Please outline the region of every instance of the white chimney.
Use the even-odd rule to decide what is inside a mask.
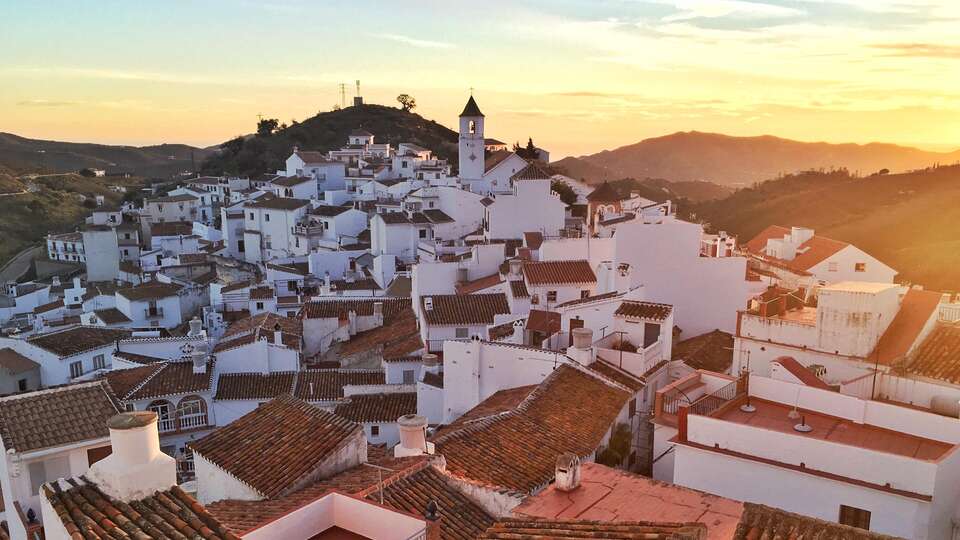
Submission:
[[[425,353],[422,357],[422,370],[426,372],[434,373],[435,374],[440,372],[441,364],[437,355],[432,353]]]
[[[378,301],[373,303],[373,311],[374,327],[382,327],[384,323],[383,306],[383,302]]]
[[[331,279],[329,271],[326,271],[324,275],[324,279],[323,290],[324,294],[328,294],[330,293],[331,285]]]
[[[280,324],[276,323],[274,326],[273,339],[273,343],[277,345],[283,345],[282,338],[282,332]]]
[[[89,480],[95,483],[108,495],[124,502],[129,502],[151,496],[156,492],[166,490],[176,485],[176,460],[160,450],[157,416],[153,411],[137,411],[118,414],[108,421],[112,450],[111,455],[92,465],[86,475]]]
[[[397,420],[400,438],[400,443],[394,447],[394,456],[398,458],[401,457],[408,457],[434,453],[434,445],[426,441],[427,420],[424,416],[420,416],[415,414],[408,414],[401,417]]]
[[[510,276],[515,277],[520,277],[523,263],[521,259],[517,258],[509,259],[509,270]]]
[[[60,286],[61,284],[60,277],[55,275],[52,279],[52,285],[56,287]]]
[[[558,491],[567,492],[577,489],[580,485],[580,460],[578,456],[570,452],[564,452],[558,456],[556,463],[555,478],[555,487]]]
[[[573,342],[571,346],[567,348],[567,356],[582,365],[587,366],[593,363],[593,352],[592,343],[593,331],[588,328],[576,328],[571,331]]]
[[[198,317],[194,316],[189,322],[189,330],[187,336],[190,337],[194,337],[202,335],[202,323]]]
[[[464,267],[459,267],[457,270],[456,284],[461,284],[465,283],[469,281],[468,276],[469,276],[468,269]]]
[[[513,322],[513,333],[510,340],[511,343],[517,344],[521,345],[525,343],[525,321],[521,319]]]

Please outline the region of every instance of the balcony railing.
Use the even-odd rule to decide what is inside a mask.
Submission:
[[[163,308],[158,307],[156,308],[147,308],[144,310],[146,319],[152,319],[163,318],[164,316]]]
[[[698,399],[689,407],[689,414],[708,415],[725,404],[735,399],[740,393],[741,382],[738,380],[732,382],[717,390]]]
[[[165,433],[175,431],[177,430],[175,418],[171,416],[161,417],[158,422],[158,431],[161,433]]]

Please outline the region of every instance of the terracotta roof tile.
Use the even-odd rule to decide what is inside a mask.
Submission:
[[[384,321],[384,325],[373,329],[358,333],[345,343],[341,344],[337,352],[340,357],[345,357],[378,349],[383,359],[406,356],[419,350],[424,347],[419,330],[416,317],[412,309],[408,308]]]
[[[74,538],[131,538],[168,540],[190,538],[239,540],[237,536],[226,529],[197,501],[177,486],[142,499],[126,503],[114,499],[100,490],[98,486],[81,478],[45,483],[42,488],[43,494],[50,503],[68,533]]]
[[[455,286],[457,294],[471,294],[497,285],[503,282],[499,273],[496,273],[473,280],[456,284]]]
[[[752,503],[746,502],[741,520],[732,540],[749,540],[773,538],[816,538],[820,540],[897,540],[893,537],[862,529],[825,521],[796,514],[782,510]]]
[[[281,496],[303,487],[302,483],[348,440],[359,436],[362,441],[362,428],[357,424],[289,396],[282,396],[271,401],[190,445],[194,451],[267,497]]]
[[[534,250],[538,250],[541,246],[544,240],[544,236],[542,232],[535,231],[531,232],[524,232],[524,241],[527,248]]]
[[[209,392],[212,386],[214,362],[208,360],[205,372],[201,373],[194,373],[192,361],[179,361],[161,364],[158,371],[147,379],[132,392],[121,399],[128,400],[137,400],[162,397],[174,395]]]
[[[734,339],[732,334],[718,330],[710,332],[689,338],[675,344],[672,350],[672,359],[682,361],[693,368],[725,373],[729,370],[732,364]]]
[[[510,285],[513,298],[529,298],[530,295],[527,289],[526,284],[523,280],[511,280]]]
[[[697,540],[706,538],[707,526],[698,522],[682,523],[633,522],[587,521],[567,520],[542,520],[509,518],[499,521],[480,536],[478,540],[560,540],[588,538],[613,538],[623,540]]]
[[[559,261],[528,262],[523,265],[523,271],[526,281],[531,285],[571,284],[588,283],[596,283],[597,279],[588,261],[584,260],[557,260]]]
[[[616,298],[623,294],[616,291],[594,295],[578,299],[568,301],[557,305],[556,308],[560,308],[573,306]]]
[[[385,375],[383,371],[375,370],[321,370],[306,370],[298,373],[294,394],[297,398],[307,401],[332,401],[342,399],[344,395],[343,386],[348,385],[385,385]]]
[[[550,180],[551,176],[548,172],[544,171],[542,167],[535,162],[530,162],[527,166],[511,176],[511,180],[515,181],[532,180]]]
[[[172,236],[191,235],[193,230],[193,226],[192,222],[163,222],[159,223],[154,223],[150,224],[150,228],[151,236],[155,237],[162,236]]]
[[[106,324],[118,324],[131,322],[131,319],[124,314],[118,309],[116,307],[98,310],[93,311],[99,320]]]
[[[176,296],[183,286],[171,283],[163,283],[162,282],[147,282],[141,285],[117,291],[117,294],[132,301],[139,301],[166,298],[167,297]]]
[[[495,315],[511,313],[506,296],[502,293],[493,293],[492,294],[442,295],[425,296],[420,298],[424,306],[422,312],[428,324],[437,325],[470,325],[493,324]]]
[[[113,391],[117,398],[123,400],[138,387],[164,367],[164,362],[132,368],[111,370],[102,376],[107,382]]]
[[[497,416],[472,423],[436,439],[437,450],[446,457],[449,473],[485,484],[502,487],[522,493],[531,493],[553,479],[557,457],[566,451],[584,457],[596,451],[604,435],[611,429],[630,394],[570,365],[561,364],[515,409]]]
[[[889,365],[902,362],[913,347],[929,321],[936,318],[942,296],[939,292],[914,289],[909,289],[901,302],[899,310],[890,324],[884,332],[868,360],[868,362]]]
[[[601,375],[628,388],[636,392],[643,389],[645,382],[643,378],[636,376],[614,364],[616,358],[607,359],[598,357],[596,361],[592,363],[588,366],[591,370],[595,371]]]
[[[405,393],[361,394],[348,397],[345,402],[336,406],[335,413],[354,422],[363,423],[377,422],[388,423],[396,422],[401,416],[408,414],[415,414],[417,410],[417,396],[415,392]]]
[[[630,318],[636,318],[656,320],[664,320],[672,313],[672,306],[667,304],[639,301],[623,300],[614,315]]]
[[[773,361],[780,363],[784,368],[798,379],[801,384],[812,387],[827,390],[832,390],[831,386],[819,378],[810,370],[805,367],[792,357],[786,356],[780,356]]]
[[[6,449],[24,452],[109,437],[107,420],[119,412],[115,399],[109,387],[103,382],[97,381],[14,395],[0,399],[0,432]]]
[[[219,375],[214,400],[256,400],[260,401],[272,399],[284,395],[292,395],[295,381],[296,373],[292,372],[276,372],[268,374],[254,373],[224,373]]]
[[[960,323],[942,323],[937,325],[912,356],[912,360],[906,369],[912,374],[939,380],[954,384],[960,384]]]
[[[40,335],[29,339],[29,343],[63,357],[71,356],[95,349],[112,345],[118,340],[128,337],[132,332],[126,330],[102,328],[96,327],[77,327],[64,330]]]
[[[275,313],[269,312],[241,319],[230,325],[213,350],[213,352],[220,352],[263,339],[273,342],[275,329],[279,327],[281,334],[281,341],[287,348],[300,349],[302,340],[303,330],[303,321],[297,318],[281,316]]]
[[[395,298],[379,297],[374,299],[340,300],[322,300],[305,304],[303,308],[303,317],[308,319],[339,318],[346,315],[350,311],[354,311],[359,316],[373,316],[373,305],[378,302],[383,303],[383,314],[385,319],[391,318],[401,311],[411,307],[411,298]]]
[[[245,203],[245,207],[253,208],[290,211],[299,209],[310,204],[308,200],[289,198],[285,198],[277,197],[271,194],[266,194],[253,201]]]
[[[486,158],[484,164],[484,171],[488,172],[507,159],[515,153],[507,150],[499,150],[492,153]]]
[[[561,314],[557,312],[545,311],[543,310],[531,309],[526,324],[526,329],[531,331],[543,333],[547,336],[551,336],[561,330]]]
[[[7,347],[0,349],[0,366],[9,371],[13,376],[22,373],[41,367],[38,363],[24,356],[10,348]]]
[[[816,265],[848,246],[848,243],[816,235],[799,246],[797,255],[791,260],[783,260],[763,254],[768,239],[780,238],[791,233],[791,229],[786,227],[771,225],[745,244],[745,247],[748,251],[779,263],[788,268],[802,272],[806,272]]]

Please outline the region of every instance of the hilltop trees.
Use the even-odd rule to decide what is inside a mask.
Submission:
[[[275,132],[280,126],[279,121],[275,119],[262,119],[258,121],[257,128],[257,135],[261,137],[269,136]]]
[[[513,151],[523,158],[529,160],[538,159],[539,154],[536,147],[532,141],[532,137],[528,138],[528,142],[525,147],[521,147],[518,142],[515,142],[513,146]]]
[[[416,99],[409,95],[404,93],[399,95],[396,99],[400,103],[402,108],[405,112],[409,112],[413,110],[416,106]]]

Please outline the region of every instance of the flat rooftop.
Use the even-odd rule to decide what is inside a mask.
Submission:
[[[809,433],[800,433],[792,428],[801,421],[787,417],[792,407],[782,404],[752,397],[751,404],[757,408],[756,412],[750,413],[743,412],[737,407],[728,407],[719,409],[712,416],[718,419],[759,428],[807,437],[922,460],[934,461],[940,458],[953,448],[951,444],[898,432],[866,424],[860,424],[841,418],[801,409],[799,411],[805,418],[806,423],[814,429]]]
[[[843,281],[822,288],[821,291],[831,291],[854,292],[875,294],[891,288],[899,288],[899,285],[892,283],[862,282],[858,281]]]

